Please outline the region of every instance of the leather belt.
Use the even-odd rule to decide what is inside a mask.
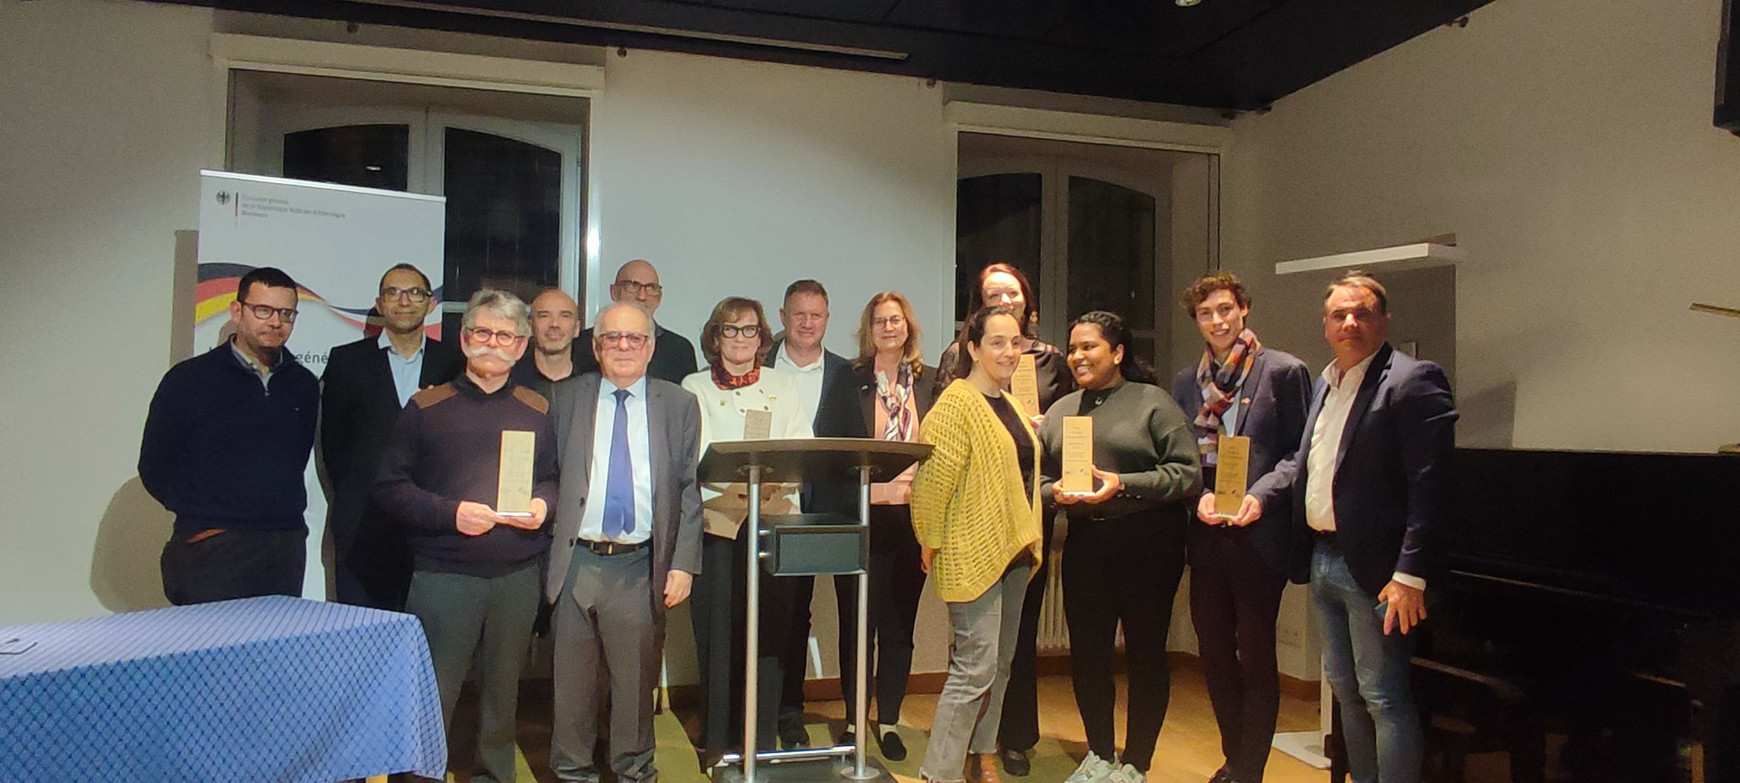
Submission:
[[[609,556],[630,553],[646,547],[650,544],[650,540],[634,543],[625,543],[606,541],[597,541],[580,538],[576,538],[571,541],[573,546],[586,548],[593,553],[602,556]]]
[[[1331,530],[1326,531],[1313,529],[1312,532],[1315,540],[1331,548],[1339,548],[1337,531]]]

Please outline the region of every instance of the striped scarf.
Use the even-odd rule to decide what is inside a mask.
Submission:
[[[1197,382],[1204,392],[1204,402],[1193,423],[1203,435],[1199,439],[1199,454],[1210,462],[1217,451],[1221,418],[1234,402],[1238,391],[1247,378],[1261,345],[1253,331],[1247,328],[1237,337],[1224,363],[1218,365],[1214,362],[1212,350],[1205,350],[1197,370]]]
[[[877,393],[887,415],[887,424],[882,435],[882,440],[903,442],[910,441],[913,428],[913,414],[906,404],[912,392],[913,381],[910,365],[903,361],[899,366],[896,380],[891,384],[884,372],[877,372]]]

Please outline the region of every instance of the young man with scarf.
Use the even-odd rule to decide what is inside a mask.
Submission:
[[[1289,555],[1289,522],[1283,509],[1242,525],[1216,517],[1212,503],[1219,438],[1228,435],[1250,437],[1247,489],[1296,451],[1305,425],[1310,392],[1310,372],[1295,356],[1263,346],[1246,324],[1252,301],[1236,274],[1221,272],[1200,277],[1186,292],[1184,301],[1207,345],[1197,365],[1180,370],[1173,382],[1173,397],[1192,420],[1202,465],[1205,496],[1189,535],[1190,607],[1211,702],[1221,734],[1225,764],[1211,779],[1213,783],[1258,783],[1262,778],[1280,705],[1274,628],[1287,579],[1303,582],[1305,577]]]

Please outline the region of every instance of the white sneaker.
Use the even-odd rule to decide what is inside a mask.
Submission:
[[[1136,769],[1133,765],[1125,764],[1111,772],[1107,779],[1111,783],[1146,783],[1147,778],[1145,773]]]
[[[1110,783],[1113,779],[1114,769],[1110,762],[1090,751],[1073,773],[1065,779],[1064,783]]]

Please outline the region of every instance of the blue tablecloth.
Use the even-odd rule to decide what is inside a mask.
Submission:
[[[423,629],[411,615],[284,597],[267,597],[130,613],[66,623],[0,628],[0,651],[12,638],[33,646],[21,654],[0,654],[0,779],[8,781],[333,781],[406,770],[437,778],[444,774],[446,748],[438,695]]]

